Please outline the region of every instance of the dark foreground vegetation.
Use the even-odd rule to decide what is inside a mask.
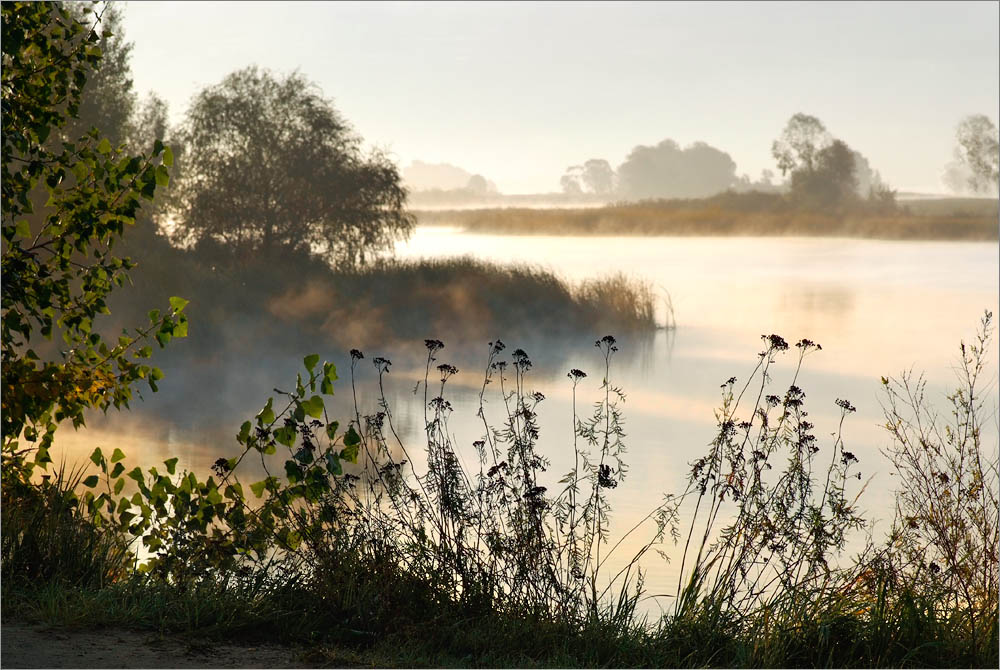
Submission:
[[[200,324],[185,347],[208,354],[233,339],[234,324],[255,322],[255,347],[320,347],[346,350],[360,344],[385,346],[418,340],[430,333],[450,333],[457,339],[483,343],[502,332],[523,341],[538,332],[553,340],[568,334],[613,328],[619,332],[642,333],[656,330],[655,306],[660,297],[648,283],[618,274],[571,284],[544,269],[515,264],[500,265],[470,258],[405,261],[386,259],[359,266],[335,267],[303,253],[278,251],[236,263],[212,248],[178,249],[159,237],[125,245],[124,250],[138,264],[131,274],[132,284],[115,293],[110,302],[114,317],[124,326],[144,316],[149,304],[162,304],[172,295],[182,295],[192,301],[187,313]]]
[[[427,338],[423,396],[425,440],[404,445],[382,384],[392,362],[353,349],[347,370],[307,354],[256,414],[234,429],[234,444],[221,446],[212,473],[180,471],[176,457],[143,471],[115,446],[95,447],[86,467],[56,467],[49,451],[57,430],[84,426],[85,411],[126,409],[141,385],[155,391],[164,373],[148,363],[154,351],[188,335],[188,300],[169,294],[145,325],[110,338],[96,327],[132,266],[116,246],[170,181],[174,151],[157,138],[145,154],[130,154],[95,131],[52,144],[77,108],[87,77],[101,61],[99,25],[76,19],[75,9],[54,3],[3,3],[3,140],[2,499],[0,527],[3,617],[72,625],[148,628],[210,638],[290,642],[348,650],[362,663],[385,665],[530,666],[997,666],[997,454],[983,433],[992,319],[987,313],[973,342],[961,348],[958,384],[946,417],[936,417],[918,378],[883,379],[889,456],[899,481],[898,506],[887,538],[866,534],[858,460],[840,439],[840,427],[855,408],[843,399],[832,440],[818,440],[799,386],[772,389],[771,372],[788,356],[797,372],[819,344],[765,335],[757,366],[747,379],[723,382],[716,437],[691,467],[687,485],[651,508],[645,523],[622,535],[611,532],[613,490],[627,484],[622,390],[614,384],[617,339],[608,335],[595,342],[603,364],[598,370],[568,370],[573,426],[563,441],[575,464],[553,485],[547,455],[539,452],[537,408],[546,398],[531,389],[532,359],[494,339],[482,354],[481,433],[474,460],[460,459],[448,425],[453,364],[443,359],[444,343]],[[462,274],[484,283],[499,275],[508,294],[530,284],[579,306],[622,287],[595,284],[570,294],[543,275],[459,263],[366,270],[363,263],[343,276],[319,274],[319,291],[366,290],[388,272],[407,284]],[[681,577],[660,619],[644,618],[641,562],[659,549],[677,563]],[[374,365],[381,403],[371,415],[329,416],[328,402],[336,387],[345,392],[361,365]],[[274,275],[244,275],[232,286],[249,303],[271,303],[265,287]],[[296,255],[287,279],[323,260]],[[629,323],[649,318],[627,304],[617,312]],[[214,281],[176,262],[186,282]],[[62,335],[62,352],[37,346],[55,333]],[[274,310],[309,291],[305,281]],[[253,233],[238,246],[260,252]],[[332,249],[357,260],[358,246]],[[317,651],[314,664],[334,663]],[[852,537],[861,550],[846,554]]]
[[[687,200],[654,200],[580,209],[485,209],[418,212],[418,221],[425,225],[455,225],[471,232],[490,234],[549,235],[809,236],[866,238],[892,240],[945,240],[994,241],[998,239],[997,201],[982,199],[946,199],[938,201],[914,201],[898,207],[848,210],[804,209],[780,194],[730,192],[707,198]]]
[[[613,489],[626,484],[621,394],[613,384],[614,337],[596,342],[607,364],[591,375],[572,369],[568,383],[582,405],[598,394],[591,416],[573,416],[575,465],[554,491],[546,488],[546,455],[536,451],[538,394],[530,392],[531,359],[496,342],[487,352],[479,463],[463,468],[448,430],[447,381],[455,369],[441,359],[443,344],[427,341],[426,440],[421,446],[397,442],[391,407],[338,424],[325,411],[324,398],[332,392],[337,371],[310,355],[296,380],[239,428],[236,449],[222,448],[212,476],[176,471],[176,458],[144,471],[127,465],[125,454],[94,449],[88,469],[45,471],[6,439],[3,493],[3,604],[5,616],[54,624],[118,626],[185,633],[197,638],[294,643],[314,647],[313,662],[350,653],[361,662],[405,666],[865,666],[988,667],[997,663],[997,463],[995,450],[982,441],[985,414],[980,394],[991,325],[987,316],[975,342],[962,348],[963,363],[949,421],[936,419],[918,379],[908,375],[885,381],[886,420],[899,489],[897,515],[885,540],[865,535],[858,460],[839,439],[818,440],[796,382],[775,396],[767,379],[791,348],[796,370],[818,346],[804,339],[793,348],[777,335],[765,336],[758,367],[747,380],[724,382],[716,439],[691,466],[688,486],[651,509],[638,551],[609,567],[621,537],[610,534]],[[680,564],[682,576],[661,620],[643,617],[640,560],[659,548]],[[356,366],[373,363],[382,381],[391,363],[352,352],[351,387]],[[265,479],[241,482],[239,473],[250,463],[265,467]],[[500,426],[487,421],[490,401],[504,407]],[[863,548],[853,556],[843,554],[845,541],[861,538]],[[854,407],[840,400],[841,426]]]

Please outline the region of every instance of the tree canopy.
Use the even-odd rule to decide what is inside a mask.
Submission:
[[[772,153],[783,176],[796,171],[812,171],[816,166],[817,153],[833,141],[823,124],[817,117],[797,112],[789,120],[781,135],[772,145]]]
[[[970,115],[961,121],[956,130],[957,145],[955,152],[957,160],[968,170],[967,185],[974,193],[989,193],[997,190],[1000,177],[1000,140],[998,140],[997,128],[991,120],[984,115]]]
[[[736,183],[736,165],[729,154],[700,141],[682,149],[674,140],[666,139],[654,146],[635,146],[617,172],[620,192],[623,197],[632,199],[653,198],[695,198],[711,196],[726,190]]]
[[[282,76],[252,66],[234,73],[195,96],[178,139],[182,146],[177,205],[177,236],[186,243],[214,243],[240,257],[279,251],[313,254],[335,264],[363,264],[373,252],[390,249],[413,230],[416,219],[405,210],[406,193],[395,165],[382,151],[363,152],[360,139],[319,90],[299,73]]]
[[[781,135],[772,145],[772,154],[783,175],[789,175],[790,200],[805,208],[815,210],[835,210],[859,204],[862,198],[867,198],[866,207],[889,211],[895,207],[895,191],[888,187],[862,154],[854,150],[842,140],[834,138],[817,117],[797,112],[790,118]]]
[[[135,221],[142,199],[152,200],[158,188],[168,184],[172,152],[157,139],[148,153],[132,155],[115,146],[96,129],[53,147],[49,140],[65,133],[69,119],[79,115],[84,87],[102,61],[101,41],[111,37],[89,5],[83,9],[58,3],[2,3],[2,327],[0,333],[2,364],[2,427],[4,478],[30,476],[31,466],[24,458],[31,452],[44,468],[55,429],[65,419],[82,426],[85,408],[126,407],[132,397],[132,383],[144,378],[155,391],[160,371],[142,363],[151,353],[145,341],[155,337],[161,346],[174,337],[186,335],[187,323],[182,311],[186,301],[172,297],[169,311],[150,313],[148,326],[108,342],[94,327],[95,318],[108,312],[107,297],[114,287],[125,283],[132,262],[113,253],[115,244]],[[49,338],[60,332],[68,348],[50,360],[36,352],[38,335]],[[49,198],[42,204],[36,203],[35,194],[41,188]]]

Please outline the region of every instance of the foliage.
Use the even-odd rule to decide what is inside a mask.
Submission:
[[[781,135],[772,145],[772,154],[782,174],[789,176],[790,197],[798,206],[810,211],[823,212],[831,211],[842,212],[849,208],[865,210],[871,213],[889,214],[895,210],[895,192],[884,183],[877,171],[873,171],[866,158],[842,141],[833,137],[818,118],[798,112],[791,117]]]
[[[379,150],[364,154],[359,139],[335,109],[307,79],[296,73],[283,77],[252,67],[229,74],[221,83],[203,90],[191,103],[181,135],[184,151],[180,161],[178,238],[185,243],[214,242],[241,258],[282,249],[315,254],[331,263],[362,264],[374,253],[388,248],[411,232],[415,221],[405,210],[405,195],[396,166]]]
[[[605,159],[590,159],[583,164],[569,167],[559,182],[564,193],[578,195],[586,192],[602,196],[611,196],[617,188],[615,171]]]
[[[635,617],[640,588],[632,559],[613,580],[617,593],[592,576],[617,548],[606,536],[611,494],[626,482],[619,391],[609,380],[616,342],[610,336],[596,342],[604,361],[601,395],[589,420],[576,417],[576,394],[588,375],[571,369],[575,463],[553,495],[538,483],[547,461],[537,450],[537,405],[545,400],[525,386],[531,361],[520,349],[504,362],[502,343],[490,345],[480,407],[484,430],[478,465],[467,470],[457,457],[447,424],[451,408],[444,392],[456,369],[437,360],[444,345],[434,339],[425,342],[426,471],[397,437],[396,420],[381,388],[391,362],[372,358],[381,395],[378,412],[363,417],[357,409],[345,431],[324,412],[337,372],[312,354],[294,384],[239,428],[239,453],[216,462],[216,477],[203,480],[167,461],[165,469],[127,470],[121,453],[91,455],[101,474],[83,479],[83,510],[110,537],[140,537],[146,548],[143,575],[63,589],[59,605],[40,584],[5,587],[5,607],[54,609],[44,617],[79,617],[95,608],[113,621],[135,620],[167,629],[339,644],[355,649],[375,648],[381,661],[505,665],[638,666],[995,665],[996,607],[985,600],[964,606],[953,584],[893,562],[906,556],[896,538],[882,548],[872,543],[846,566],[838,560],[848,532],[860,525],[852,490],[856,460],[836,430],[827,458],[815,435],[794,377],[783,399],[768,393],[772,366],[789,345],[777,335],[768,335],[755,372],[743,385],[724,382],[718,436],[692,467],[688,490],[652,510],[653,532],[638,554],[646,554],[693,504],[676,611],[652,626]],[[995,535],[995,505],[974,486],[954,510]],[[241,485],[236,474],[259,461],[263,479]],[[488,391],[493,384],[503,425],[493,428]],[[909,496],[926,507],[930,494],[903,481]],[[796,371],[818,344],[801,340]],[[363,354],[352,351],[352,391]],[[973,504],[982,498],[988,516],[980,520]],[[841,424],[854,407],[840,400]]]
[[[772,145],[772,154],[783,176],[799,171],[810,171],[815,170],[818,152],[830,143],[831,138],[823,123],[816,117],[797,112],[790,118],[781,135]]]
[[[824,211],[835,210],[856,200],[857,182],[855,176],[855,154],[842,140],[834,140],[814,154],[813,168],[796,170],[791,173],[790,192],[792,199],[805,208],[815,211]]]
[[[958,610],[966,613],[971,637],[982,635],[982,614],[998,607],[998,486],[1000,482],[1000,454],[986,443],[986,419],[989,381],[984,381],[992,339],[992,312],[986,311],[973,344],[960,344],[960,365],[955,369],[960,386],[948,396],[950,418],[942,419],[927,401],[925,380],[906,372],[897,379],[883,378],[886,427],[893,439],[886,453],[899,476],[896,515],[886,559],[896,581],[934,595],[935,606],[945,612]]]
[[[831,560],[835,552],[843,548],[848,532],[862,525],[854,500],[848,498],[847,480],[862,475],[850,471],[857,458],[845,448],[838,428],[825,467],[815,462],[821,452],[804,404],[805,394],[795,383],[805,355],[822,347],[804,338],[795,345],[799,352],[795,375],[783,398],[769,393],[770,370],[777,356],[790,348],[783,338],[774,334],[761,337],[766,343],[757,367],[737,394],[735,377],[723,384],[722,408],[717,412],[718,432],[708,454],[693,463],[688,488],[697,495],[681,564],[681,578],[688,582],[679,582],[675,616],[683,618],[704,607],[712,608],[713,616],[736,620],[795,598],[807,590],[832,588],[838,583]],[[718,529],[718,519],[728,500],[732,513],[732,523]],[[841,424],[854,407],[847,400],[838,400]],[[744,396],[752,401],[743,418],[738,414]],[[786,462],[784,469],[771,476],[772,463]],[[699,516],[703,519],[703,528],[694,535]]]
[[[970,115],[961,121],[956,130],[956,140],[958,145],[955,150],[956,159],[969,170],[967,181],[969,188],[976,193],[987,193],[996,192],[1000,178],[1000,142],[995,124],[986,115]]]
[[[59,134],[58,140],[72,141],[84,135],[94,127],[115,146],[127,141],[130,146],[150,146],[156,138],[165,138],[162,133],[140,143],[135,142],[138,129],[134,125],[134,117],[137,110],[136,94],[133,87],[130,62],[133,44],[125,41],[122,9],[118,4],[110,3],[100,7],[99,22],[101,29],[96,45],[100,50],[102,58],[88,77],[77,114],[69,118]],[[65,5],[76,20],[86,23],[100,6],[84,2]],[[91,12],[85,13],[89,7]]]
[[[82,511],[77,491],[83,486],[85,469],[81,467],[68,471],[61,465],[53,475],[44,474],[39,485],[5,475],[3,486],[2,525],[2,548],[0,554],[3,582],[17,585],[57,583],[92,589],[104,588],[128,576],[134,566],[127,536],[105,526],[98,525]]]
[[[114,287],[123,284],[133,263],[112,253],[114,244],[134,221],[143,198],[150,200],[169,181],[170,149],[156,140],[149,155],[128,155],[94,129],[77,140],[51,148],[46,141],[65,126],[68,118],[78,113],[85,83],[102,58],[99,40],[111,38],[109,33],[78,19],[76,11],[55,3],[4,3],[3,8],[3,105],[2,334],[3,449],[4,481],[30,476],[29,453],[44,467],[56,427],[64,420],[83,426],[85,408],[126,407],[133,396],[132,383],[144,378],[154,391],[162,372],[141,362],[152,354],[144,340],[155,338],[161,346],[186,334],[185,300],[173,297],[168,312],[151,311],[148,326],[109,343],[94,328],[95,317],[108,312],[107,297]],[[50,338],[59,331],[68,348],[55,360],[45,360],[31,347],[37,334]],[[35,187],[44,188],[48,198],[44,204],[34,202]]]
[[[674,140],[666,139],[653,146],[639,145],[633,148],[617,171],[620,197],[637,200],[647,198],[695,198],[712,196],[734,186],[736,182],[736,165],[729,154],[703,142],[696,142],[682,149]]]

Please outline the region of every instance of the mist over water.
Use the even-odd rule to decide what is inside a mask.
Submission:
[[[667,295],[678,327],[643,337],[618,337],[620,350],[612,360],[612,383],[623,388],[628,472],[625,482],[611,493],[614,538],[640,520],[665,494],[682,492],[691,461],[703,453],[716,431],[713,411],[720,399],[720,385],[734,375],[740,388],[756,364],[762,334],[778,333],[791,342],[807,337],[824,347],[807,357],[798,378],[823,456],[831,452],[839,414],[835,399],[846,398],[858,409],[844,424],[844,446],[859,456],[863,480],[847,492],[851,497],[867,483],[861,505],[868,510],[892,510],[894,484],[880,449],[887,444],[879,400],[880,378],[909,369],[926,372],[929,398],[944,412],[944,394],[951,388],[959,341],[971,338],[983,310],[998,307],[1000,270],[995,243],[897,242],[823,238],[635,238],[468,235],[457,228],[421,227],[396,253],[403,258],[470,256],[503,263],[517,262],[543,266],[573,282],[619,271],[651,281],[662,293],[658,320],[668,320]],[[135,404],[131,412],[90,417],[87,434],[63,431],[57,440],[72,462],[82,460],[94,445],[119,446],[137,462],[151,465],[172,455],[181,456],[181,465],[204,472],[217,457],[236,455],[235,434],[240,423],[257,412],[276,387],[288,389],[307,351],[274,351],[231,369],[223,397],[208,396],[197,369],[168,366],[161,392]],[[607,333],[596,330],[553,341],[540,335],[527,344],[496,334],[509,348],[524,347],[535,364],[528,375],[528,389],[541,391],[539,451],[551,460],[545,484],[556,491],[558,481],[572,466],[571,367],[589,373],[578,389],[578,411],[584,419],[600,395],[601,357],[593,342]],[[361,416],[378,411],[377,378],[370,358],[382,355],[394,361],[384,385],[395,427],[422,471],[424,343],[369,350],[360,331],[355,345],[366,353],[357,368],[358,405]],[[452,341],[446,331],[425,334],[446,342],[435,363],[456,363],[461,371],[448,382],[445,395],[454,408],[449,427],[466,469],[478,471],[472,442],[483,437],[483,425],[477,416],[488,343]],[[354,413],[348,354],[319,342],[312,350],[337,364],[340,378],[330,411],[345,423]],[[645,563],[649,593],[673,592],[676,566],[652,557]],[[778,359],[769,392],[783,395],[795,371],[795,355],[791,351]],[[486,388],[486,416],[493,427],[502,425],[505,410],[497,383]],[[618,561],[631,556],[632,539],[619,549]],[[431,395],[437,378],[432,366]],[[888,513],[873,517],[888,523]]]

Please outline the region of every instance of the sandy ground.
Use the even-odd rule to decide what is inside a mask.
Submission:
[[[0,667],[5,668],[280,668],[335,667],[350,664],[348,659],[338,659],[325,653],[313,654],[292,647],[219,644],[145,632],[114,630],[83,630],[17,623],[4,623],[0,629]]]

